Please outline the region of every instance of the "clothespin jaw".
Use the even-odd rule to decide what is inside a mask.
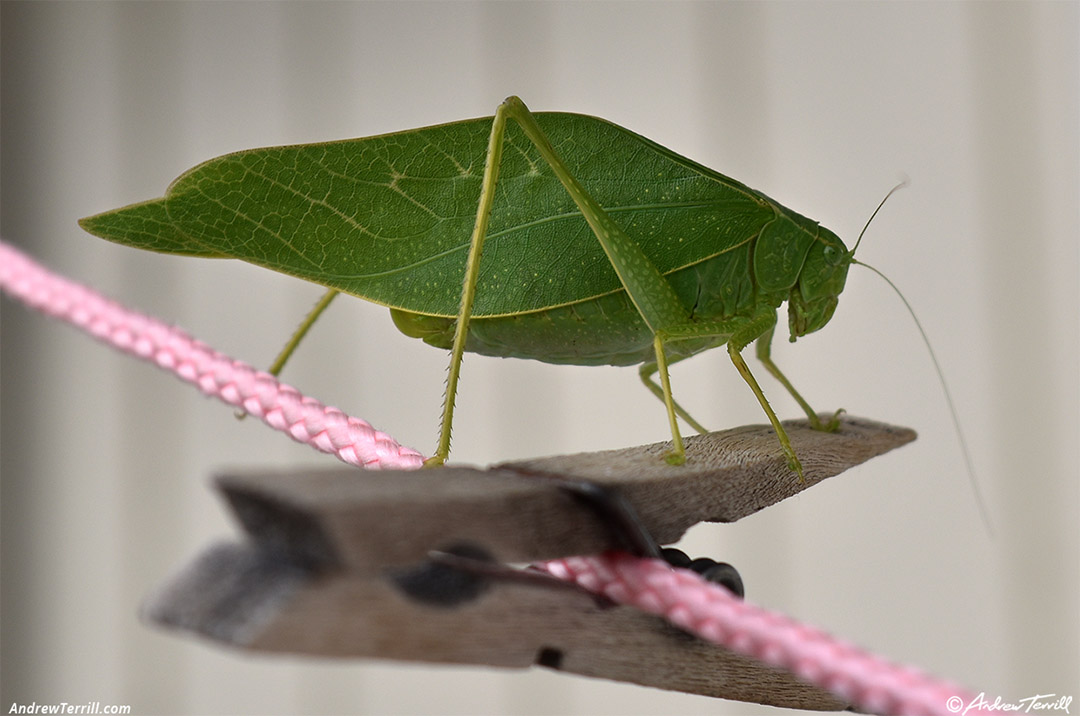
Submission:
[[[808,480],[799,484],[775,450],[775,438],[769,426],[751,426],[688,439],[686,466],[672,467],[662,461],[664,445],[504,464],[488,470],[455,467],[407,472],[362,473],[342,469],[303,474],[280,472],[225,476],[216,481],[248,539],[210,548],[148,601],[144,612],[150,620],[244,649],[348,658],[373,658],[523,668],[538,665],[574,673],[770,705],[826,710],[846,709],[848,704],[792,675],[700,640],[655,617],[625,606],[614,606],[547,576],[465,568],[434,553],[451,553],[475,564],[521,563],[626,548],[626,530],[597,515],[597,504],[567,484],[597,485],[624,501],[646,532],[669,544],[699,520],[734,521],[798,492],[833,474],[915,439],[913,431],[846,417],[837,433],[812,432],[801,420],[786,424]]]

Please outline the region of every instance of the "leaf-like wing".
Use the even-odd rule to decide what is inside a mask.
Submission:
[[[168,217],[165,198],[161,198],[131,205],[115,210],[80,219],[79,223],[82,228],[93,235],[126,245],[157,252],[208,258],[224,258],[228,256],[201,245],[195,240],[180,233]]]
[[[105,237],[158,251],[230,256],[323,284],[382,304],[429,315],[456,316],[492,120],[483,118],[361,139],[243,151],[210,160],[177,178],[163,199],[169,219],[156,243],[136,231]],[[539,113],[538,122],[573,173],[665,275],[746,244],[780,208],[759,193],[603,119],[566,113]],[[577,207],[520,129],[511,121],[507,127],[503,162],[482,262],[474,312],[478,317],[528,312],[582,301],[621,289],[619,280]],[[116,216],[140,207],[160,207],[154,201],[112,213]]]

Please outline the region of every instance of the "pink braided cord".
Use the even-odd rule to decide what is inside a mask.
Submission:
[[[263,420],[267,425],[323,452],[333,454],[345,463],[368,468],[415,468],[421,466],[424,457],[413,449],[404,447],[366,422],[306,396],[269,374],[220,353],[178,329],[124,307],[79,284],[53,274],[7,244],[0,241],[0,288],[32,308],[70,323],[119,350],[164,368],[205,393]]]
[[[927,715],[956,714],[973,702],[968,692],[909,667],[896,665],[785,616],[774,613],[735,598],[725,588],[707,582],[694,572],[672,568],[662,561],[613,553],[594,557],[574,557],[547,562],[542,566],[558,578],[574,582],[613,601],[657,615],[705,640],[783,668],[869,713]],[[10,246],[0,241],[0,288],[34,309],[69,322],[115,348],[155,364],[199,388],[203,392],[258,417],[273,428],[349,464],[370,468],[413,469],[422,465],[423,455],[398,443],[364,421],[327,406],[266,374],[213,350],[178,329],[125,308],[90,289],[49,272]]]
[[[571,557],[547,562],[542,566],[553,575],[613,600],[662,617],[670,623],[708,641],[791,672],[806,681],[818,685],[865,712],[880,714],[940,715],[956,713],[973,700],[963,689],[909,667],[894,664],[805,624],[741,600],[722,587],[703,580],[700,575],[685,569],[674,569],[663,561],[614,552],[592,557]]]

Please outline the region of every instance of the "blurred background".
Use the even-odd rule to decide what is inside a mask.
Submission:
[[[832,324],[794,345],[778,340],[774,355],[812,405],[914,427],[920,440],[738,524],[698,526],[683,542],[688,551],[731,561],[741,570],[751,598],[886,655],[1010,700],[1051,693],[1080,695],[1080,480],[1078,476],[1078,222],[1078,3],[3,3],[0,7],[1,236],[53,268],[255,365],[267,365],[322,289],[238,262],[212,262],[146,254],[92,238],[75,225],[79,217],[162,194],[172,178],[204,159],[242,148],[363,136],[488,114],[512,92],[536,109],[600,115],[755,187],[852,241],[884,193],[906,175],[912,184],[888,203],[868,232],[859,255],[898,282],[922,318],[950,382],[996,530],[992,538],[982,524],[932,363],[901,303],[877,277],[854,267]],[[4,299],[2,305],[2,702],[131,703],[136,714],[447,713],[554,714],[765,713],[769,709],[534,670],[527,672],[251,656],[152,628],[136,617],[143,596],[213,540],[237,534],[207,481],[225,467],[327,467],[336,463],[200,396],[182,383]],[[665,414],[631,369],[567,367],[467,356],[456,423],[454,460],[475,463],[667,440]],[[284,379],[426,452],[434,448],[447,356],[396,332],[384,309],[347,297],[333,304],[288,368]],[[695,416],[716,429],[766,420],[722,350],[674,368],[674,391]],[[801,415],[778,384],[762,379],[782,418]]]

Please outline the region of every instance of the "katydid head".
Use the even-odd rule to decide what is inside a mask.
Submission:
[[[843,291],[849,266],[856,262],[854,256],[868,227],[887,200],[898,190],[906,186],[908,182],[904,179],[890,190],[875,209],[859,234],[854,247],[849,251],[837,235],[825,228],[819,226],[817,239],[808,253],[797,283],[790,292],[789,305],[790,340],[794,342],[797,337],[816,331],[825,325],[831,318],[838,302],[839,294]]]
[[[807,255],[798,280],[789,293],[789,325],[791,342],[798,337],[817,330],[824,326],[832,317],[845,284],[848,268],[853,259],[853,251],[849,252],[838,236],[823,227],[819,227],[819,235]]]

